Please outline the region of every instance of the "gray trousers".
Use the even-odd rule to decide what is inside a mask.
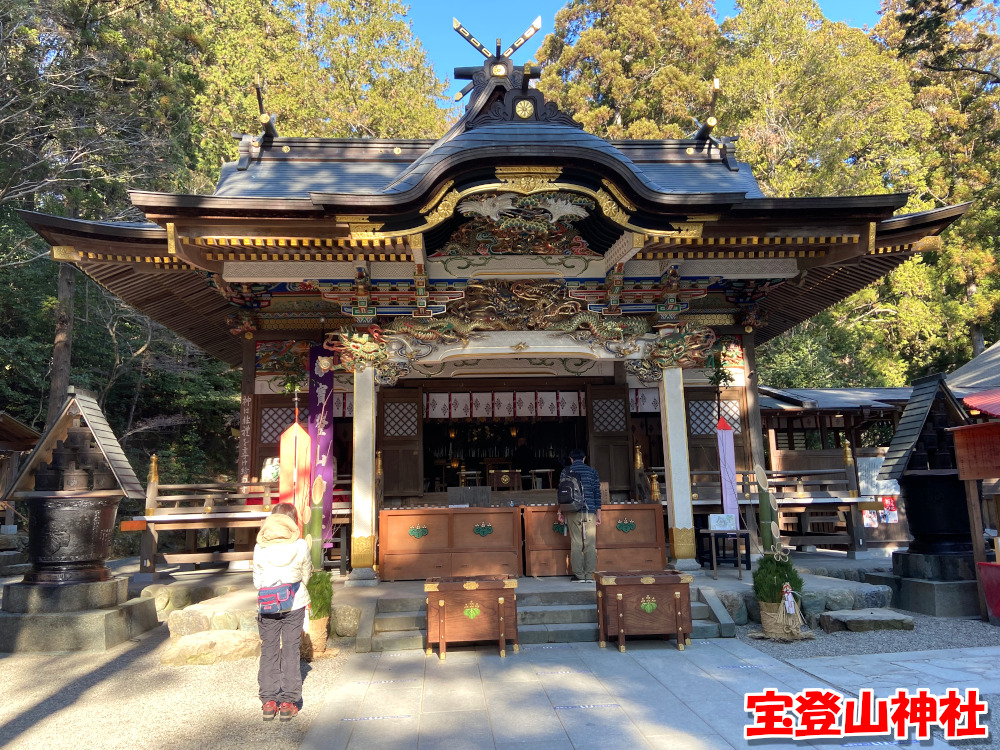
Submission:
[[[257,622],[262,643],[258,675],[259,693],[262,704],[272,700],[281,703],[286,702],[300,705],[302,696],[302,678],[300,668],[300,645],[306,608],[302,608],[275,615],[258,615]]]
[[[571,546],[570,555],[570,566],[574,575],[579,578],[593,578],[597,562],[596,541],[596,520],[594,514],[587,512],[565,514]]]

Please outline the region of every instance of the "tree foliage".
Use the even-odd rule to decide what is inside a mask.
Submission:
[[[711,22],[706,3],[573,1],[557,16],[556,31],[547,38],[538,56],[544,66],[540,87],[597,134],[615,137],[666,137],[680,135],[708,113],[708,82],[715,74],[722,80],[717,132],[739,136],[738,157],[749,162],[766,195],[788,197],[908,192],[907,213],[977,199],[970,216],[947,234],[942,251],[906,263],[890,275],[764,347],[759,356],[762,382],[788,386],[904,385],[920,374],[951,368],[982,349],[983,337],[995,335],[1000,301],[996,292],[997,180],[996,93],[988,78],[964,71],[934,72],[920,59],[901,55],[907,28],[899,19],[905,0],[885,0],[883,22],[871,33],[827,20],[814,0],[743,0],[719,31]],[[997,34],[992,22],[994,9],[964,0],[959,14],[943,28],[969,68],[995,69]],[[934,4],[929,0],[910,0],[910,6]]]
[[[679,137],[694,129],[693,116],[707,113],[719,37],[711,0],[572,0],[556,15],[554,32],[546,37],[537,57],[544,70],[538,88],[577,118],[591,133],[610,138],[652,138]]]
[[[863,31],[824,19],[815,0],[746,0],[739,5],[739,14],[725,23],[722,30],[726,40],[724,62],[718,70],[724,86],[720,100],[720,131],[739,135],[739,155],[750,163],[765,193],[772,196],[843,195],[912,191],[921,182],[923,170],[921,147],[930,125],[927,115],[914,108],[905,65],[870,40]]]
[[[87,0],[0,0],[0,129],[0,408],[39,428],[46,412],[55,322],[57,264],[46,261],[47,248],[13,213],[18,207],[85,219],[139,219],[128,202],[128,189],[210,192],[221,162],[236,156],[231,131],[260,132],[254,80],[261,78],[267,112],[276,113],[283,136],[431,137],[443,131],[448,113],[437,106],[443,90],[409,28],[402,4],[383,0],[290,5],[268,0]],[[149,454],[159,453],[162,481],[189,481],[233,474],[240,374],[211,358],[127,306],[81,275],[70,303],[75,325],[71,383],[96,391],[110,421],[141,475]]]
[[[410,24],[405,18],[406,7],[397,0],[304,0],[294,8],[299,29],[305,41],[305,47],[320,63],[319,75],[327,95],[323,135],[346,137],[413,138],[437,137],[444,132],[450,112],[441,108],[446,88],[438,79],[419,41],[414,37]]]
[[[995,22],[998,13],[996,4],[979,0],[907,0],[905,7],[898,12],[898,21],[904,31],[899,47],[901,54],[908,57],[917,56],[926,69],[940,72],[969,74],[981,78],[990,85],[1000,84],[1000,62],[996,55],[996,34],[989,29]]]

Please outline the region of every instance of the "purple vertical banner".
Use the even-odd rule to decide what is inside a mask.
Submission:
[[[314,484],[319,477],[326,483],[323,498],[323,547],[332,547],[332,492],[336,478],[336,458],[334,452],[334,428],[332,403],[334,396],[334,358],[329,350],[318,345],[310,347],[309,357],[308,432],[313,447],[311,488]]]

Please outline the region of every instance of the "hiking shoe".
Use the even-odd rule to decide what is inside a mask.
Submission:
[[[297,715],[298,711],[297,707],[292,703],[284,702],[280,705],[279,716],[280,721],[289,721]]]
[[[263,704],[262,708],[264,721],[272,721],[279,710],[277,702],[272,700]]]
[[[576,583],[586,583],[587,579],[575,576],[571,577],[571,582]]]

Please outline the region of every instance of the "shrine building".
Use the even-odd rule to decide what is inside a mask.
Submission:
[[[25,211],[21,215],[51,246],[53,260],[72,264],[134,308],[243,373],[237,478],[254,481],[278,454],[278,436],[293,420],[293,397],[281,386],[299,382],[313,448],[312,482],[321,479],[327,509],[349,498],[352,575],[393,579],[469,573],[567,574],[559,553],[539,541],[528,509],[554,510],[554,483],[570,449],[582,447],[607,486],[606,505],[630,517],[655,506],[651,524],[640,522],[629,543],[607,541],[601,564],[627,569],[662,568],[667,555],[682,567],[696,555],[696,515],[718,511],[719,497],[691,490],[719,475],[716,430],[720,413],[734,430],[736,469],[744,478],[769,462],[757,388],[755,348],[882,277],[911,257],[940,247],[939,234],[966,209],[965,205],[899,216],[906,194],[795,198],[767,198],[730,137],[716,135],[707,124],[688,139],[614,142],[590,134],[528,82],[538,72],[511,62],[517,44],[499,54],[480,47],[483,65],[455,71],[472,82],[465,113],[440,140],[282,138],[270,117],[260,135],[244,135],[211,195],[133,192],[130,198],[147,223],[88,222]],[[480,548],[458,540],[456,504],[492,514]],[[751,492],[739,496],[753,524]]]

